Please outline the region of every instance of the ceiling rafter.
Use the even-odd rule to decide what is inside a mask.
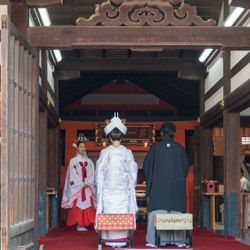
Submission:
[[[69,84],[64,88],[59,89],[59,93],[60,99],[59,97],[60,102],[60,106],[62,109],[76,101],[90,93],[104,85],[114,80],[115,75],[113,74],[99,74],[95,76],[97,77],[90,76],[92,77],[84,77],[84,76],[74,82],[74,85],[70,84]]]
[[[164,83],[156,79],[153,74],[126,74],[126,79],[127,79],[142,88],[168,103],[180,109],[186,109],[190,107],[190,100],[185,97],[182,96],[184,95],[179,94],[179,92],[173,89],[171,85],[167,85]]]
[[[199,87],[199,83],[194,84],[184,81],[177,79],[169,79],[169,76],[165,74],[152,74],[152,78],[153,77],[157,80],[163,83],[167,88],[171,88],[175,91],[181,95],[194,105],[196,106],[199,102],[198,93]],[[195,95],[195,91],[196,89],[197,93]]]
[[[181,108],[185,109],[186,108],[194,108],[198,106],[198,94],[195,95],[196,89],[198,89],[198,83],[197,86],[192,86],[192,89],[191,87],[188,83],[181,80],[175,80],[166,75],[156,74],[149,74],[147,79],[151,79],[150,81],[154,83],[154,85],[158,90],[159,91],[164,91],[166,94],[168,99],[173,98],[179,102],[180,102]],[[183,90],[188,86],[193,90],[191,96],[188,92],[190,91]]]

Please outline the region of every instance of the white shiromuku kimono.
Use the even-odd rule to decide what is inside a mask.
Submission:
[[[97,218],[99,213],[114,213],[118,214],[127,213],[133,213],[135,218],[136,213],[138,209],[136,201],[136,197],[135,188],[137,180],[137,174],[138,168],[137,164],[134,160],[132,152],[128,149],[122,145],[117,148],[111,145],[101,151],[100,156],[96,164],[96,175],[97,197],[97,208],[96,213],[95,228],[97,228]],[[102,238],[107,239],[119,240],[128,237],[128,231],[116,231],[103,231]],[[115,242],[114,245],[118,245]],[[136,221],[135,226],[136,228]]]
[[[84,210],[91,207],[91,202],[90,197],[96,200],[94,193],[95,193],[94,182],[94,176],[95,178],[94,169],[94,165],[91,159],[89,159],[86,154],[83,158],[78,153],[77,156],[71,159],[68,167],[63,194],[62,202],[61,207],[64,208],[72,208],[75,200],[77,199],[77,203],[76,206],[81,209]],[[87,162],[86,170],[87,174],[85,179],[83,182],[83,167],[81,166],[80,162],[84,163]],[[83,190],[83,187],[86,183],[90,186]],[[84,194],[86,199],[81,199]]]

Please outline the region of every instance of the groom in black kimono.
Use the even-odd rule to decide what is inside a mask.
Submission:
[[[172,122],[164,122],[160,129],[163,140],[152,145],[143,163],[143,167],[146,178],[147,187],[146,192],[147,197],[149,197],[148,210],[150,214],[148,226],[147,237],[148,246],[154,247],[155,237],[154,232],[153,217],[155,213],[186,213],[186,178],[188,174],[190,165],[187,154],[182,145],[174,141],[173,139],[176,128]],[[184,231],[175,232],[170,234],[165,231],[161,236],[161,240],[183,240],[184,235]],[[179,247],[185,246],[183,244],[179,243],[175,244]]]

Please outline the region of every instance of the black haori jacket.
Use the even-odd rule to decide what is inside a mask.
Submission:
[[[146,193],[149,198],[148,211],[152,211],[160,209],[165,210],[177,211],[182,212],[186,212],[186,179],[190,166],[187,154],[185,150],[181,144],[174,142],[172,138],[167,137],[161,141],[156,143],[152,145],[143,163],[143,167],[146,178],[147,189]]]

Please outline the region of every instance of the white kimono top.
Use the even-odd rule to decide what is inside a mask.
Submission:
[[[96,164],[96,176],[97,198],[97,206],[96,215],[95,228],[97,228],[97,217],[99,213],[133,213],[135,216],[138,209],[136,201],[136,195],[135,188],[137,181],[137,174],[138,168],[137,164],[134,160],[132,152],[128,149],[122,145],[117,148],[111,145],[101,151],[100,156]]]
[[[240,190],[243,191],[250,191],[250,183],[243,175],[240,180]]]
[[[96,198],[94,192],[95,188],[94,187],[94,165],[91,159],[90,160],[87,156],[83,157],[78,154],[77,156],[71,159],[68,167],[67,172],[64,188],[62,201],[61,208],[72,208],[75,199],[77,199],[77,204],[75,205],[83,210],[91,207],[91,203],[90,199],[91,195],[95,202]],[[86,183],[90,186],[85,189],[82,188]]]

